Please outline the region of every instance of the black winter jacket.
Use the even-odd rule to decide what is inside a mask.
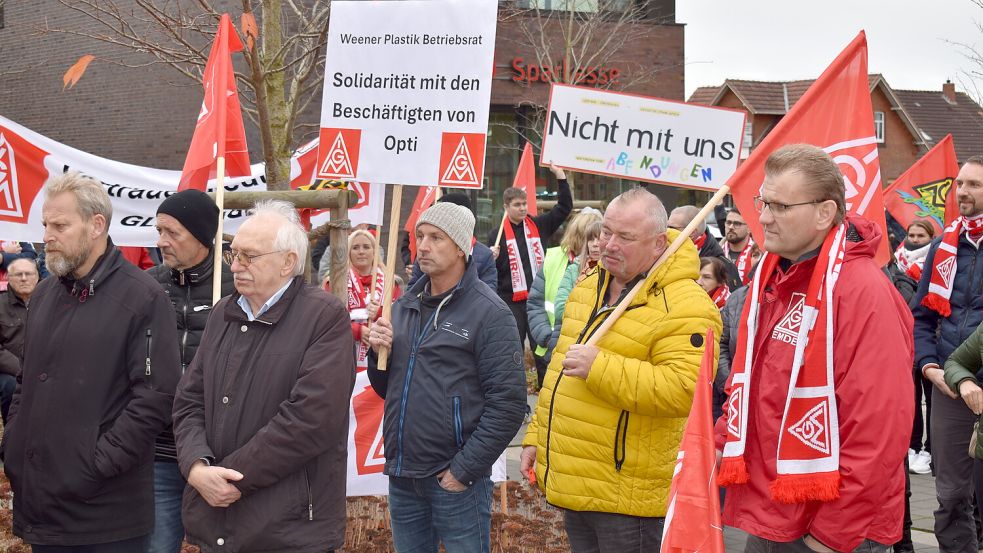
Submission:
[[[448,468],[458,481],[470,486],[476,478],[489,475],[493,464],[516,434],[522,422],[526,407],[526,387],[522,352],[515,320],[507,306],[491,289],[478,280],[475,264],[470,262],[461,281],[445,301],[431,313],[427,321],[421,320],[421,296],[431,283],[429,277],[422,278],[394,304],[392,315],[394,339],[387,372],[377,371],[374,356],[370,356],[368,374],[373,387],[385,401],[384,434],[387,475],[416,478],[432,476]]]
[[[205,260],[193,267],[183,270],[172,269],[163,264],[152,267],[146,270],[161,286],[172,304],[176,317],[182,375],[193,359],[201,340],[212,306],[213,279],[213,253],[211,249]],[[176,451],[172,427],[170,423],[155,442],[155,461],[176,462]],[[230,266],[223,263],[221,292],[222,298],[234,292],[233,277]]]
[[[983,248],[977,249],[963,233],[960,237],[957,248],[956,271],[950,302],[952,311],[949,317],[943,317],[935,311],[920,305],[927,292],[933,270],[935,255],[942,237],[934,240],[928,253],[916,294],[909,304],[914,317],[915,367],[920,369],[929,363],[936,363],[941,367],[954,350],[973,333],[983,320]]]
[[[154,524],[153,441],[167,423],[180,370],[173,310],[156,281],[124,259],[111,242],[107,251],[97,262],[90,274],[78,281],[50,277],[41,282],[32,297],[26,329],[24,362],[3,438],[4,468],[14,492],[13,532],[30,544],[70,546],[118,541],[149,534]]]
[[[257,552],[314,553],[343,547],[346,521],[346,475],[349,406],[354,380],[353,339],[347,310],[337,298],[295,277],[281,299],[255,321],[249,321],[238,303],[238,292],[221,300],[213,310],[196,357],[181,380],[174,402],[174,425],[181,471],[186,478],[193,464],[202,457],[213,457],[217,465],[238,471],[245,477],[234,483],[243,496],[227,508],[211,508],[192,486],[185,486],[182,512],[189,541],[200,546],[203,553],[217,552],[238,553]]]

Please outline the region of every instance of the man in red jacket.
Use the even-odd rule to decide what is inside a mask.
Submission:
[[[885,551],[900,538],[904,505],[904,460],[913,417],[912,382],[908,375],[913,357],[912,319],[909,310],[873,259],[882,236],[877,226],[862,218],[847,215],[843,179],[835,162],[821,149],[807,145],[789,145],[774,152],[765,164],[765,179],[756,202],[765,235],[763,256],[746,300],[728,387],[729,397],[717,426],[717,446],[722,455],[718,480],[728,487],[723,523],[748,531],[747,551]]]

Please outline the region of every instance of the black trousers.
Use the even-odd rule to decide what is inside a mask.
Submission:
[[[911,439],[909,447],[917,453],[921,449],[931,453],[931,432],[930,428],[931,420],[932,392],[932,384],[922,376],[920,368],[913,368],[915,412]],[[921,405],[923,397],[926,404],[926,414],[923,418]]]
[[[149,535],[126,540],[100,544],[69,546],[35,545],[31,545],[33,553],[143,553],[147,548],[149,541]]]

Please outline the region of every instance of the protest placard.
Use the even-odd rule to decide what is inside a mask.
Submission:
[[[547,165],[551,162],[568,169],[610,176],[705,190],[718,190],[737,169],[746,113],[742,111],[694,105],[631,94],[613,92],[553,83],[543,136],[543,146],[540,164]]]
[[[399,2],[336,1],[332,3],[323,92],[317,177],[414,185],[480,188],[482,184],[498,3],[493,0],[408,0]]]

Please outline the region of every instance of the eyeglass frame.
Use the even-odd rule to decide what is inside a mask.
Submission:
[[[243,252],[229,249],[223,252],[223,259],[230,267],[237,260],[242,267],[249,267],[256,258],[276,253],[281,253],[285,250],[276,250],[259,254],[250,255]],[[242,259],[246,259],[245,263]]]
[[[790,204],[774,201],[768,202],[763,200],[761,196],[755,196],[753,199],[753,204],[755,209],[759,214],[763,213],[765,208],[769,209],[773,216],[782,216],[788,213],[789,209],[793,207],[805,205],[814,205],[833,200],[827,199],[818,199],[809,201]],[[771,208],[772,204],[783,206],[778,211]]]
[[[733,221],[728,221],[724,220],[724,226],[736,227],[738,228],[743,226],[747,226],[747,222]]]
[[[19,278],[38,277],[39,273],[37,271],[33,272],[26,272],[8,273],[8,279],[13,278]]]

